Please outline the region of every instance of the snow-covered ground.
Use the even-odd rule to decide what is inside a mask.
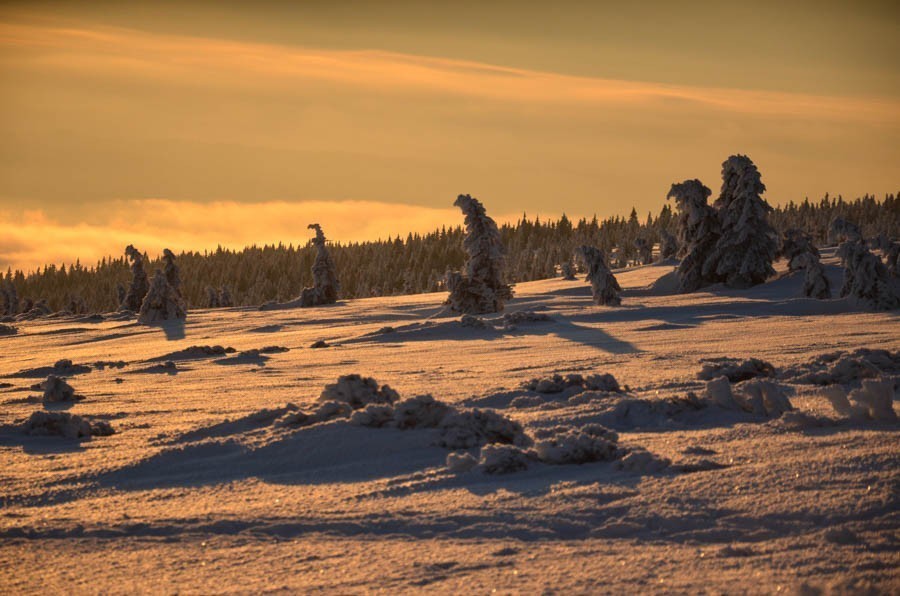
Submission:
[[[849,390],[878,367],[889,376],[900,372],[875,356],[852,355],[835,371],[835,361],[813,363],[822,354],[863,348],[889,350],[899,366],[900,332],[896,313],[857,312],[844,301],[801,299],[802,272],[747,290],[714,289],[690,295],[666,295],[671,266],[655,265],[614,272],[623,288],[621,307],[594,306],[587,283],[557,279],[519,284],[505,312],[534,311],[551,320],[465,325],[443,308],[445,293],[359,300],[315,308],[190,310],[186,324],[147,328],[130,320],[65,318],[16,323],[18,333],[0,339],[0,592],[258,592],[262,591],[542,593],[728,592],[733,593],[900,591],[900,445],[897,422],[851,421],[837,415],[809,373],[837,375]],[[323,387],[352,372],[391,386],[404,399],[427,393],[455,408],[489,408],[519,423],[534,441],[562,426],[576,433],[594,423],[618,433],[617,455],[578,465],[555,465],[518,451],[526,469],[503,474],[448,469],[439,428],[368,427],[340,418],[304,425],[284,423],[316,408]],[[702,361],[724,357],[762,359],[775,367],[749,365],[783,390],[801,415],[774,416],[718,407],[707,398]],[[85,440],[27,435],[22,426],[33,412],[45,409],[110,423],[116,434]],[[577,385],[552,394],[523,388],[523,382],[569,374],[613,374],[621,391]],[[51,373],[66,378],[81,400],[44,402],[39,384]],[[823,252],[833,288],[841,282],[833,251]],[[219,346],[233,350],[184,350],[192,346]]]

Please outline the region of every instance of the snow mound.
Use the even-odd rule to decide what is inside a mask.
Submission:
[[[276,428],[302,427],[329,421],[340,418],[349,418],[353,412],[353,408],[348,403],[340,401],[325,401],[311,414],[299,411],[289,413],[276,420],[274,424]]]
[[[489,444],[482,447],[477,465],[475,469],[486,474],[496,475],[507,474],[526,470],[533,459],[529,453],[518,447],[511,445],[504,445]]]
[[[79,416],[66,412],[55,412],[35,411],[23,425],[23,429],[26,434],[34,436],[60,436],[72,439],[89,439],[93,436],[106,436],[114,434],[114,430],[108,422],[104,421],[91,422]]]
[[[420,395],[394,404],[393,413],[393,425],[400,429],[415,428],[433,428],[439,426],[446,416],[455,410],[452,407],[435,399],[430,395]]]
[[[854,420],[871,420],[883,422],[897,422],[898,418],[893,408],[894,392],[894,382],[890,380],[865,379],[861,387],[850,392],[849,397],[845,389],[837,384],[825,388],[825,396],[839,415],[848,417]]]
[[[175,442],[189,442],[214,437],[221,437],[257,429],[269,425],[288,414],[297,412],[299,409],[295,404],[289,403],[282,407],[274,408],[265,408],[233,420],[226,420],[220,423],[210,426],[187,432],[179,437]]]
[[[0,324],[0,336],[8,336],[17,334],[18,330],[15,326],[3,324]]]
[[[623,471],[649,474],[661,472],[665,470],[671,465],[671,461],[667,459],[642,449],[638,449],[630,452],[621,459],[616,462],[616,468]]]
[[[336,383],[326,385],[319,398],[323,402],[333,401],[347,403],[354,409],[360,409],[369,404],[391,404],[399,399],[399,394],[387,385],[379,386],[375,379],[357,374],[340,376]]]
[[[839,351],[818,356],[808,363],[788,368],[781,374],[781,378],[795,383],[821,385],[844,384],[852,383],[867,378],[873,378],[883,374],[900,373],[900,351],[891,352],[886,350],[862,348],[851,352]]]
[[[609,373],[604,374],[596,374],[585,377],[579,374],[569,374],[564,376],[557,374],[547,378],[534,378],[521,384],[524,389],[544,394],[560,393],[573,387],[583,390],[614,392],[622,392],[617,380]]]
[[[707,399],[725,410],[741,410],[757,415],[777,418],[786,412],[794,409],[781,386],[769,381],[757,380],[747,382],[737,387],[737,393],[733,392],[733,387],[727,377],[721,376],[708,382],[706,386]]]
[[[328,343],[323,340],[318,340],[309,346],[312,349],[317,349],[331,347]]]
[[[692,412],[704,409],[709,402],[690,394],[686,397],[663,400],[638,398],[625,398],[617,401],[611,409],[597,417],[597,421],[602,424],[616,429],[629,430],[639,428],[669,427],[677,417],[686,412]]]
[[[556,427],[536,432],[534,450],[540,460],[546,463],[558,465],[569,464],[579,464],[598,461],[609,461],[615,459],[619,456],[619,449],[617,444],[618,434],[600,425],[590,424],[580,428],[564,427]]]
[[[354,411],[351,415],[349,421],[352,425],[378,428],[386,426],[392,423],[394,419],[394,408],[389,404],[369,404],[365,408]]]
[[[490,443],[497,443],[521,445],[528,444],[529,440],[524,433],[521,424],[491,410],[475,409],[451,413],[444,417],[439,426],[441,433],[437,445],[449,449],[466,449]]]
[[[452,452],[447,455],[446,462],[446,467],[451,473],[458,474],[471,471],[478,463],[478,459],[468,452]]]
[[[699,379],[708,381],[724,375],[730,382],[738,382],[761,376],[773,377],[777,374],[774,366],[767,362],[756,358],[752,358],[742,361],[738,359],[726,357],[702,361],[702,369],[697,375]]]
[[[51,373],[44,382],[40,383],[40,387],[43,392],[43,401],[48,402],[73,402],[84,398],[80,395],[76,395],[73,387],[67,383],[65,379]]]

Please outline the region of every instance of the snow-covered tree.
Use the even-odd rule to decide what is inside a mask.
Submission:
[[[176,258],[173,252],[166,247],[163,252],[163,259],[165,264],[164,271],[169,286],[180,295],[181,293],[181,285],[180,272],[175,260]]]
[[[126,257],[131,261],[132,281],[124,300],[120,305],[120,308],[137,312],[141,309],[144,299],[147,294],[149,287],[148,277],[144,268],[143,255],[132,245],[128,245],[125,250]]]
[[[640,238],[635,239],[633,244],[638,253],[639,262],[643,265],[647,265],[652,263],[652,244],[644,238],[638,237]]]
[[[808,261],[805,257],[801,259],[802,255],[809,254],[814,255],[818,260],[820,253],[813,243],[811,236],[802,230],[796,228],[792,228],[784,231],[780,253],[789,262],[789,271],[795,271],[804,268],[803,262]]]
[[[575,266],[571,258],[568,260],[563,262],[561,266],[561,273],[564,280],[571,281],[576,279],[576,275]]]
[[[844,279],[840,294],[843,297],[849,297],[854,301],[866,308],[874,310],[891,310],[900,307],[900,297],[897,285],[880,259],[868,250],[864,241],[860,240],[844,242],[839,248],[839,253],[845,263]]]
[[[886,252],[885,259],[885,264],[890,274],[896,278],[900,277],[900,243],[893,242]]]
[[[715,210],[706,203],[712,191],[696,178],[672,185],[667,197],[675,199],[677,209],[678,239],[681,261],[677,270],[681,292],[692,292],[709,283],[718,281],[717,277],[709,278],[704,276],[704,265],[718,242],[720,234],[719,222]]]
[[[825,275],[824,267],[821,264],[818,254],[810,252],[804,252],[795,256],[791,261],[796,270],[804,270],[805,274],[804,279],[803,295],[809,297],[820,299],[829,299],[831,296],[831,290],[830,283]]]
[[[487,215],[484,206],[476,199],[468,195],[459,195],[454,203],[464,213],[466,232],[463,244],[467,257],[465,274],[455,273],[447,276],[446,282],[450,293],[447,301],[453,311],[469,314],[477,314],[499,312],[503,310],[505,302],[512,297],[512,287],[505,283],[503,274],[504,260],[503,250],[499,230],[494,220]]]
[[[166,274],[162,270],[157,269],[139,311],[138,322],[145,324],[150,324],[161,321],[186,318],[186,307],[180,292],[169,284]]]
[[[221,286],[218,296],[218,303],[220,307],[228,308],[234,306],[233,300],[230,292],[227,286]]]
[[[20,304],[17,291],[14,283],[9,279],[5,279],[0,286],[0,298],[2,298],[2,310],[0,310],[0,314],[13,316],[19,313]]]
[[[772,264],[778,249],[777,236],[768,221],[768,214],[773,208],[760,196],[766,189],[757,168],[746,155],[733,155],[724,162],[722,168],[723,185],[719,197],[714,204],[718,214],[721,234],[712,252],[703,267],[703,276],[708,279],[714,277],[723,279],[729,286],[742,288],[759,284],[775,273]]]
[[[606,257],[602,250],[593,246],[583,245],[580,249],[588,271],[586,278],[591,284],[593,298],[596,304],[617,306],[621,304],[621,299],[619,295],[621,288],[608,266],[606,261]]]
[[[207,302],[206,300],[207,308],[217,308],[220,306],[218,293],[214,287],[210,286],[206,286]]]
[[[660,253],[659,257],[661,261],[677,257],[678,249],[679,249],[677,238],[665,230],[660,230]]]
[[[837,217],[832,221],[828,236],[831,243],[855,242],[863,239],[860,228],[856,224],[841,217]]]
[[[312,269],[314,284],[313,288],[304,288],[301,295],[301,306],[305,307],[336,303],[340,286],[333,261],[326,245],[326,239],[319,223],[312,223],[307,228],[315,230],[316,236],[311,241],[316,249],[316,256]]]

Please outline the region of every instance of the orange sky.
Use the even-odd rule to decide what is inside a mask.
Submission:
[[[330,3],[308,2],[286,9],[276,4],[206,3],[5,3],[0,9],[0,267],[31,267],[46,261],[92,261],[133,241],[148,251],[242,245],[248,242],[305,242],[307,221],[320,221],[330,238],[353,241],[460,223],[450,205],[459,192],[477,195],[498,218],[530,213],[583,215],[657,211],[671,182],[696,177],[717,189],[720,163],[731,153],[748,153],[761,169],[773,204],[824,194],[895,193],[900,187],[900,96],[896,10],[890,3],[759,5],[739,19],[717,5],[649,3],[637,9],[578,2],[563,3],[549,16],[539,4],[461,3],[427,12],[419,2],[347,3],[343,11]]]

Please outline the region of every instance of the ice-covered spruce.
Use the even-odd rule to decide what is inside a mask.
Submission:
[[[675,258],[677,257],[679,246],[676,237],[665,230],[661,230],[660,235],[660,251],[659,260],[665,260]]]
[[[9,276],[0,283],[0,315],[7,316],[14,316],[19,314],[20,304],[17,291],[11,277]]]
[[[152,324],[164,321],[180,319],[185,319],[187,312],[184,300],[180,293],[169,284],[166,274],[161,270],[157,269],[152,280],[150,287],[139,309],[138,321],[143,324]]]
[[[639,261],[643,266],[652,263],[652,243],[644,238],[637,238],[634,242],[634,247],[638,254]]]
[[[841,287],[841,297],[847,297],[864,308],[871,310],[892,310],[900,307],[900,292],[896,280],[892,278],[887,269],[878,257],[871,253],[862,240],[852,242],[845,242],[839,247],[838,252],[844,262],[844,281]]]
[[[788,261],[789,271],[796,271],[804,268],[804,264],[806,260],[806,255],[811,254],[817,259],[820,258],[820,253],[816,246],[813,244],[812,237],[804,231],[797,228],[791,228],[784,232],[782,239],[779,254]]]
[[[605,254],[601,249],[592,246],[584,245],[580,247],[587,269],[586,280],[591,283],[593,300],[596,304],[601,305],[617,306],[621,304],[621,299],[619,295],[621,288],[618,282],[608,267]]]
[[[164,268],[165,277],[170,287],[180,296],[181,294],[181,283],[180,270],[176,263],[176,258],[173,252],[166,247],[163,252],[163,259],[165,263]]]
[[[124,299],[120,304],[121,309],[137,312],[141,309],[144,299],[149,290],[149,283],[147,274],[144,268],[143,254],[132,245],[128,245],[125,250],[126,257],[130,260],[131,264],[132,279],[131,284],[126,293]]]
[[[89,439],[94,436],[107,436],[116,433],[107,421],[96,421],[92,422],[81,417],[67,412],[57,412],[35,411],[22,426],[22,430],[28,435],[39,436],[60,436],[71,439]]]
[[[825,274],[825,270],[816,254],[809,252],[794,257],[791,262],[804,271],[804,276],[803,295],[807,297],[819,299],[827,299],[831,298],[831,288],[830,283]]]
[[[468,195],[459,195],[454,203],[464,213],[466,232],[463,246],[467,256],[465,273],[448,272],[445,280],[449,291],[447,302],[452,310],[459,313],[478,314],[501,312],[506,302],[512,298],[512,287],[504,282],[504,256],[499,230],[494,220],[487,215],[484,206],[476,199]]]
[[[314,285],[310,288],[303,288],[299,302],[301,307],[308,307],[336,303],[340,289],[335,266],[327,247],[326,238],[319,224],[314,222],[307,227],[314,230],[316,235],[311,241],[316,250],[316,256],[312,268]]]
[[[841,217],[836,217],[831,223],[829,231],[829,242],[833,244],[848,242],[854,242],[861,241],[863,238],[860,228],[856,224]]]
[[[768,213],[774,209],[760,196],[766,189],[756,165],[745,155],[732,155],[722,165],[723,184],[720,195],[714,204],[719,220],[720,236],[703,266],[703,276],[707,279],[715,278],[724,280],[730,287],[745,288],[762,283],[775,273],[772,264],[778,249],[777,235],[768,221]]]
[[[706,285],[720,280],[716,277],[709,277],[704,274],[704,265],[712,253],[720,237],[720,226],[716,211],[706,203],[712,191],[696,179],[673,184],[666,198],[676,201],[678,232],[679,255],[682,259],[676,271],[679,281],[680,291],[685,292],[693,292]]]

